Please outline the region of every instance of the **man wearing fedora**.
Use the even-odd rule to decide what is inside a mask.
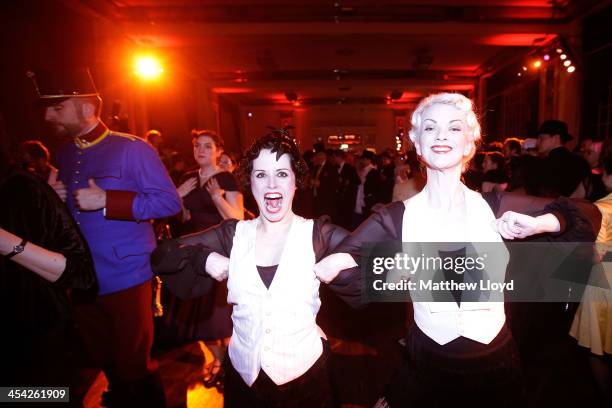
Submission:
[[[558,196],[560,195],[568,197],[577,194],[577,190],[582,182],[590,176],[590,168],[585,159],[569,151],[564,145],[574,138],[568,132],[568,127],[565,122],[557,120],[546,120],[541,125],[538,131],[538,150],[541,156],[545,158],[543,165],[544,176],[541,190],[543,195],[552,196]]]
[[[38,99],[45,111],[44,118],[56,134],[67,139],[57,154],[59,168],[58,181],[52,186],[65,202],[90,247],[99,284],[99,292],[95,302],[76,306],[74,310],[74,317],[88,354],[95,366],[103,369],[109,382],[109,390],[103,399],[104,406],[132,406],[165,407],[165,397],[155,364],[150,355],[153,338],[153,324],[150,255],[156,244],[153,229],[150,220],[175,215],[181,210],[180,200],[174,186],[154,149],[143,140],[134,136],[109,130],[100,119],[101,100],[87,68],[61,71],[42,71],[30,74],[38,94]]]

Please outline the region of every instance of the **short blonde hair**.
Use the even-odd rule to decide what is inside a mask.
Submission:
[[[416,144],[416,140],[421,131],[422,123],[422,114],[425,109],[435,104],[443,104],[453,106],[465,114],[466,120],[468,140],[471,142],[472,146],[470,153],[465,157],[463,165],[464,171],[467,167],[467,163],[474,157],[478,145],[481,139],[481,129],[474,108],[473,101],[459,93],[440,93],[433,94],[421,100],[417,107],[412,114],[411,119],[411,128],[409,132],[409,137],[413,144]]]

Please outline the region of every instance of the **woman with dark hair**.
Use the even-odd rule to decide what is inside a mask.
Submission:
[[[232,153],[225,150],[221,152],[219,157],[218,164],[221,169],[230,173],[232,173],[235,171],[237,164],[236,156]]]
[[[244,215],[243,197],[232,174],[218,167],[218,160],[223,146],[216,133],[208,130],[194,130],[192,133],[194,157],[199,169],[184,174],[182,182],[177,189],[183,204],[182,218],[183,224],[179,227],[180,235],[201,231],[218,224],[225,219],[242,219]],[[231,307],[227,302],[227,288],[224,282],[215,284],[211,294],[205,297],[183,301],[172,296],[168,297],[166,314],[163,323],[177,331],[176,336],[183,341],[191,341],[202,340],[210,350],[215,360],[205,365],[203,375],[204,385],[222,387],[222,362],[225,355],[232,329],[231,320]]]
[[[346,235],[346,231],[329,223],[326,216],[312,221],[293,214],[292,206],[295,190],[303,185],[308,169],[294,141],[284,131],[276,131],[257,140],[246,153],[240,164],[239,175],[244,187],[251,190],[259,208],[259,217],[247,221],[227,220],[206,231],[163,244],[152,255],[154,271],[159,274],[170,274],[176,284],[175,288],[183,297],[199,296],[206,292],[211,276],[218,280],[228,279],[228,300],[233,306],[233,331],[229,347],[225,383],[225,407],[263,406],[330,407],[335,405],[332,383],[328,367],[330,351],[324,334],[315,322],[320,307],[319,282],[313,271],[314,264],[329,253]],[[360,296],[359,274],[341,274],[328,286],[348,303],[358,304]],[[345,268],[355,264],[351,261]]]
[[[501,152],[495,151],[485,152],[483,163],[484,176],[483,177],[481,192],[500,191],[505,191],[507,187],[508,183],[505,166],[506,161],[504,156]]]

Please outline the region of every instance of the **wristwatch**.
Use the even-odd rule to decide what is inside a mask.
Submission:
[[[12,252],[6,255],[7,260],[8,259],[13,257],[23,252],[28,241],[26,239],[22,239],[21,243],[17,245],[14,246]]]

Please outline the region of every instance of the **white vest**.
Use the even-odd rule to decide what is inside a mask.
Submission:
[[[464,191],[467,216],[464,224],[437,216],[436,211],[428,207],[426,189],[404,202],[405,208],[402,226],[402,242],[503,242],[501,236],[493,230],[491,223],[496,219],[489,206],[479,193],[473,191],[462,185]],[[417,325],[424,333],[439,344],[443,345],[461,336],[466,337],[487,345],[497,336],[505,321],[504,302],[461,302],[460,307],[454,302],[414,302],[414,318]],[[508,259],[508,253],[504,247],[503,254],[506,260],[497,260],[505,266],[501,272],[504,276]]]
[[[304,374],[321,355],[323,351],[321,337],[325,336],[316,323],[316,317],[320,307],[319,283],[314,273],[315,256],[312,241],[313,221],[295,215],[292,222],[278,268],[269,289],[264,285],[256,268],[255,255],[256,234],[258,219],[238,222],[233,240],[233,246],[230,257],[228,284],[228,302],[233,305],[233,332],[229,347],[229,355],[233,366],[249,386],[253,384],[262,368],[277,386],[286,383]]]

